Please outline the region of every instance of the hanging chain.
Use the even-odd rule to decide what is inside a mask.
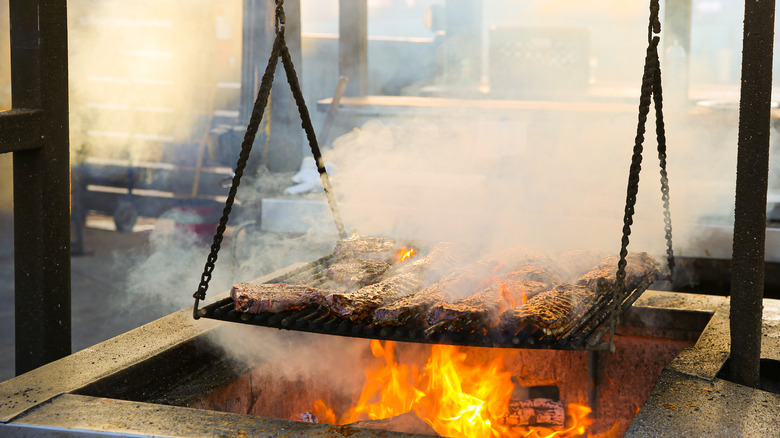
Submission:
[[[199,301],[205,299],[207,289],[216,263],[226,227],[240,182],[250,154],[270,93],[277,62],[280,56],[284,42],[283,35],[284,16],[280,18],[278,13],[282,0],[277,0],[277,34],[274,42],[269,60],[262,78],[258,93],[241,147],[241,149],[223,211],[205,265],[197,291],[193,295],[195,302],[193,315],[196,320],[201,316],[197,310]]]
[[[661,71],[659,67],[656,71],[655,79],[653,85],[653,98],[655,107],[656,119],[656,131],[658,147],[657,149],[659,161],[661,189],[664,212],[664,229],[667,247],[666,251],[667,255],[668,274],[671,279],[674,272],[675,263],[674,256],[672,238],[672,229],[669,196],[669,188],[668,177],[666,167],[666,141],[663,111],[662,84]]]
[[[282,61],[291,90],[298,109],[302,123],[312,154],[314,158],[323,188],[336,225],[339,236],[342,239],[348,236],[337,205],[318,144],[313,126],[298,80],[294,67],[291,56],[286,44],[283,44],[281,53]]]
[[[303,127],[316,162],[327,198],[334,216],[340,238],[346,238],[347,234],[339,213],[318,145],[308,110],[306,106],[289,51],[284,37],[286,18],[283,7],[283,0],[275,0],[275,37],[270,57],[261,81],[258,93],[241,147],[232,182],[201,278],[197,291],[193,295],[195,302],[193,313],[195,319],[200,318],[198,307],[199,301],[205,299],[207,289],[212,275],[235,198],[245,168],[269,98],[278,61],[281,58],[301,119]]]
[[[671,270],[674,264],[671,237],[671,217],[669,211],[669,198],[668,179],[666,171],[666,143],[662,109],[662,95],[660,65],[658,50],[660,27],[659,13],[660,7],[658,0],[650,0],[650,16],[648,28],[648,42],[641,90],[637,130],[629,174],[621,242],[616,280],[612,292],[611,314],[609,344],[614,349],[614,335],[619,315],[618,310],[626,294],[625,280],[629,239],[634,214],[641,167],[645,128],[652,100],[656,113],[656,134],[658,142],[658,154],[661,168],[662,200],[664,204],[664,212],[665,230],[668,248],[667,252]]]

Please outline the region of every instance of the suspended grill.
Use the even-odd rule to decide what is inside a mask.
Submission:
[[[434,333],[429,336],[424,332],[428,325],[425,318],[426,312],[422,311],[418,317],[407,322],[401,326],[378,326],[367,323],[354,322],[331,313],[327,307],[313,306],[295,311],[251,313],[236,311],[233,299],[228,297],[205,306],[197,310],[199,317],[281,329],[342,336],[421,343],[448,344],[466,346],[578,350],[608,350],[611,344],[602,341],[609,328],[608,322],[611,306],[616,304],[621,314],[658,278],[658,274],[650,274],[634,289],[630,291],[618,302],[613,301],[611,293],[606,293],[596,298],[590,308],[579,318],[571,322],[556,335],[547,333],[531,324],[518,334],[512,334],[495,327],[488,328],[486,333]],[[323,287],[328,281],[324,270],[342,259],[333,253],[265,282],[307,285],[313,287]]]

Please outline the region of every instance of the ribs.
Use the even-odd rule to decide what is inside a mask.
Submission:
[[[617,268],[619,259],[617,255],[610,255],[603,259],[601,263],[591,270],[580,276],[576,283],[580,285],[589,287],[598,294],[608,293],[612,291],[615,285]],[[628,291],[634,290],[642,281],[660,274],[660,264],[651,256],[644,252],[634,252],[628,254],[626,258],[627,264],[625,270],[626,275],[625,280],[625,290]]]
[[[501,311],[502,307],[506,307],[504,294],[500,283],[495,281],[469,297],[449,302],[440,302],[432,306],[428,311],[426,318],[429,325],[425,332],[428,336],[442,332],[465,333],[472,333],[481,328],[485,328],[496,315]]]
[[[261,284],[249,283],[238,283],[231,288],[231,295],[235,304],[235,310],[250,313],[260,313],[264,312],[277,313],[290,310],[299,310],[307,307],[320,305],[324,303],[324,298],[332,293],[332,291],[314,288],[309,286],[280,283],[265,283]]]
[[[530,324],[542,329],[545,334],[558,334],[573,321],[581,317],[586,312],[594,298],[594,293],[589,287],[580,285],[560,284],[552,289],[539,294],[520,306],[506,310],[499,317],[499,328],[514,335]]]

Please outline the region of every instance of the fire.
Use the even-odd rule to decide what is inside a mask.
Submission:
[[[403,247],[397,251],[394,264],[398,264],[416,255],[417,251],[413,248]]]
[[[323,422],[342,425],[351,423],[364,418],[375,419],[389,418],[412,411],[441,435],[449,437],[480,438],[506,437],[513,438],[565,438],[583,435],[592,421],[587,417],[591,411],[589,407],[572,403],[567,406],[567,426],[561,430],[541,427],[509,427],[503,423],[514,387],[510,372],[504,370],[504,356],[500,355],[487,365],[469,364],[467,355],[457,347],[445,345],[433,345],[430,356],[420,372],[417,367],[397,363],[394,352],[395,342],[387,341],[383,346],[380,341],[372,340],[370,345],[373,356],[382,359],[382,364],[366,372],[366,380],[358,401],[336,421],[336,415],[321,399],[314,402],[313,413]]]

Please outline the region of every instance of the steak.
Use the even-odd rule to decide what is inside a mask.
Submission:
[[[579,285],[586,286],[590,288],[598,294],[608,293],[612,291],[615,285],[617,268],[619,259],[618,255],[610,255],[605,258],[594,268],[582,275],[576,282]],[[651,256],[644,252],[636,252],[628,254],[626,258],[627,264],[625,270],[626,273],[625,282],[626,291],[630,291],[634,289],[643,281],[651,277],[655,277],[660,274],[660,264]]]
[[[424,256],[415,258],[409,261],[396,266],[396,272],[399,274],[411,274],[424,276],[423,280],[426,285],[436,281],[444,275],[464,265],[471,254],[463,246],[450,242],[439,242]]]
[[[438,281],[413,294],[385,304],[376,309],[373,316],[373,323],[380,325],[390,325],[394,326],[401,325],[412,319],[422,318],[431,306],[444,301],[452,301],[458,298],[472,294],[486,278],[488,278],[496,267],[493,261],[473,263],[459,270],[445,275]]]
[[[328,279],[336,283],[340,286],[350,289],[356,289],[377,282],[387,273],[392,270],[390,265],[383,261],[364,258],[348,258],[337,262],[326,268],[325,275]]]
[[[326,301],[331,313],[348,319],[366,324],[370,323],[370,315],[383,303],[413,294],[421,288],[422,282],[421,276],[407,273],[393,276],[374,284],[366,286],[354,292],[348,293],[340,292],[331,294],[326,297]]]
[[[334,253],[338,258],[365,258],[383,261],[389,264],[392,263],[398,249],[395,241],[389,238],[368,236],[363,236],[355,234],[347,238],[339,240],[335,246]]]
[[[290,310],[299,310],[306,307],[324,304],[324,298],[334,292],[323,289],[319,289],[304,285],[300,285],[280,283],[265,283],[261,284],[249,283],[238,283],[231,288],[231,295],[235,304],[235,310],[242,312],[253,313],[269,312],[274,313]]]
[[[530,323],[541,329],[547,334],[556,334],[562,331],[568,324],[584,315],[596,295],[589,287],[580,285],[560,284],[552,289],[538,294],[520,306],[509,309],[502,313],[499,318],[499,327],[503,330],[515,335]]]

